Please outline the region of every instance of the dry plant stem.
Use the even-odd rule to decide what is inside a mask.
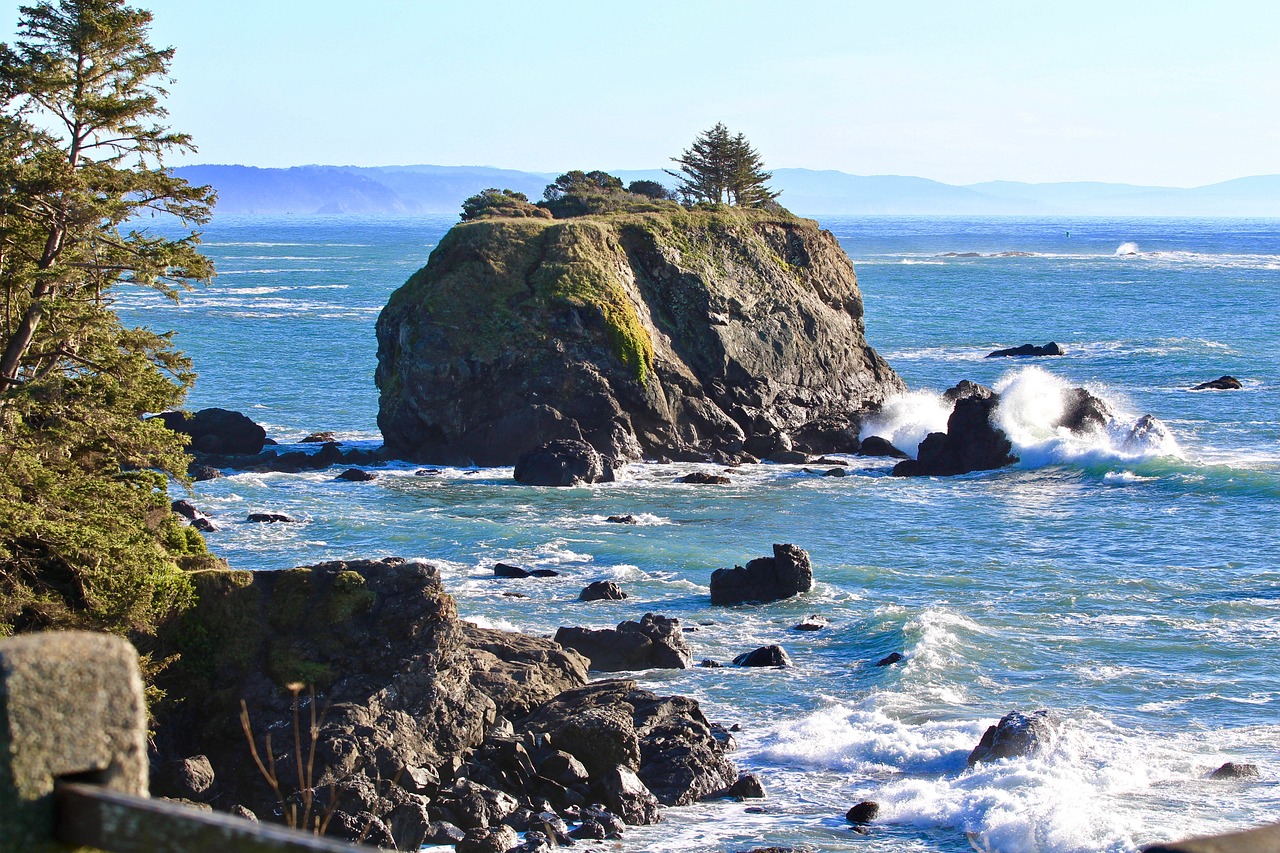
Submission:
[[[283,796],[280,789],[279,784],[274,772],[274,757],[271,757],[271,769],[264,765],[256,746],[256,741],[252,731],[251,723],[246,703],[241,699],[241,713],[240,717],[242,728],[247,738],[252,758],[260,773],[271,787],[278,800],[283,804]],[[266,741],[268,755],[271,756],[270,744],[270,737],[268,733]]]

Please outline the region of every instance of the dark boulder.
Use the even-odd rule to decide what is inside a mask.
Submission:
[[[986,358],[1007,357],[1033,357],[1062,356],[1066,352],[1055,342],[1050,342],[1041,346],[1026,344],[1011,348],[996,350],[987,355]]]
[[[253,523],[298,523],[298,519],[282,513],[264,512],[258,512],[254,513],[249,513],[246,520]]]
[[[908,454],[891,444],[887,439],[879,436],[871,436],[862,440],[858,453],[863,456],[872,457],[886,457],[904,459],[910,458]]]
[[[998,723],[989,727],[967,759],[968,765],[1033,754],[1051,742],[1055,735],[1058,722],[1057,718],[1047,710],[1038,710],[1028,713],[1013,711],[1001,718]]]
[[[827,618],[817,614],[813,614],[806,617],[800,622],[793,626],[793,630],[804,631],[818,631],[829,627],[830,623]]]
[[[301,443],[336,443],[336,434],[331,431],[322,431],[320,432],[312,433],[301,439]]]
[[[773,544],[774,557],[762,557],[750,561],[746,567],[736,566],[731,569],[719,569],[713,572],[710,582],[711,604],[716,605],[729,605],[750,602],[765,602],[784,599],[813,588],[813,574],[808,552],[791,544]]]
[[[809,457],[806,453],[796,450],[781,450],[771,453],[766,457],[767,461],[777,464],[803,465],[809,461]]]
[[[547,442],[521,456],[514,468],[514,479],[524,485],[561,487],[614,481],[613,463],[603,457],[589,444],[583,441],[571,439],[559,439]]]
[[[943,399],[953,404],[962,399],[972,399],[987,400],[996,396],[994,390],[988,387],[966,379],[959,382],[942,393]]]
[[[892,665],[900,662],[905,659],[903,654],[895,651],[876,662],[875,667],[883,667]]]
[[[619,765],[604,773],[602,786],[606,805],[629,825],[651,825],[661,820],[658,800],[632,769]]]
[[[337,475],[335,479],[343,481],[356,482],[367,482],[377,479],[377,475],[373,473],[357,468],[349,468]]]
[[[880,809],[878,803],[871,801],[863,801],[850,808],[846,814],[846,820],[856,825],[863,825],[868,824],[875,820],[879,813]]]
[[[197,463],[193,461],[188,467],[188,476],[195,482],[201,482],[219,478],[223,476],[222,472],[216,467],[204,464]]]
[[[722,475],[712,474],[706,472],[696,471],[678,478],[675,482],[687,484],[710,485],[727,485],[732,483],[730,478]]]
[[[634,515],[626,514],[628,515],[611,515],[606,518],[606,523],[635,525],[639,522]]]
[[[456,853],[509,853],[519,846],[519,838],[515,830],[508,826],[500,825],[490,828],[481,828],[469,830],[462,839],[456,843],[455,849]]]
[[[1192,391],[1213,390],[1239,390],[1243,388],[1243,385],[1239,379],[1229,375],[1223,375],[1217,379],[1202,383],[1191,388]]]
[[[625,621],[619,624],[616,629],[593,629],[577,627],[561,627],[554,638],[556,642],[581,653],[591,661],[590,668],[595,671],[611,672],[657,668],[682,669],[692,666],[692,655],[678,620],[647,612],[639,622]]]
[[[219,408],[201,409],[189,417],[185,412],[165,412],[156,416],[171,430],[191,435],[191,450],[201,453],[214,454],[257,454],[263,450],[266,430],[241,413]]]
[[[1083,433],[1103,428],[1113,420],[1114,416],[1109,406],[1102,400],[1083,388],[1076,387],[1066,391],[1064,397],[1064,409],[1060,418],[1056,421],[1055,426],[1064,427],[1075,433]]]
[[[735,799],[761,799],[768,796],[763,783],[755,773],[744,773],[731,785],[725,788],[707,795],[704,799],[730,798]]]
[[[559,572],[549,569],[529,569],[505,563],[496,563],[492,570],[495,577],[515,579],[534,577],[546,578],[559,576]]]
[[[777,645],[768,645],[737,656],[733,661],[735,665],[747,667],[783,667],[792,665],[792,661],[782,647]]]
[[[1227,762],[1210,773],[1208,778],[1218,780],[1255,779],[1260,777],[1259,769],[1255,764]]]
[[[458,844],[466,837],[466,833],[460,828],[453,824],[446,821],[432,821],[428,825],[424,838],[424,844],[431,845],[445,845],[452,846]]]
[[[579,600],[584,602],[604,600],[623,600],[627,598],[627,594],[613,581],[597,581],[590,584],[580,592]]]
[[[983,397],[977,394],[958,398],[948,419],[947,433],[930,433],[919,445],[917,458],[904,460],[896,464],[892,472],[894,476],[948,476],[983,470],[997,469],[1017,462],[1019,458],[1012,454],[1012,445],[1004,431],[992,423],[991,416],[999,400],[998,396]]]

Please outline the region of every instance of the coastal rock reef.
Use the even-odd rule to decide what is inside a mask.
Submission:
[[[488,219],[456,225],[432,252],[428,264],[392,295],[377,323],[379,418],[388,456],[433,464],[513,465],[523,453],[555,439],[583,440],[614,463],[650,459],[731,461],[797,449],[812,452],[856,450],[859,415],[905,385],[864,338],[863,305],[852,264],[829,232],[783,211],[717,208],[548,219]]]
[[[656,822],[660,805],[683,805],[728,787],[738,779],[725,743],[692,699],[658,696],[627,681],[587,682],[588,658],[547,639],[478,627],[457,618],[456,605],[431,564],[387,558],[329,563],[277,572],[209,571],[194,576],[199,603],[165,628],[160,639],[164,652],[182,655],[159,682],[171,698],[156,706],[153,794],[212,804],[222,810],[311,827],[323,820],[330,835],[402,850],[510,831],[568,832],[568,822],[602,838],[630,825]]]

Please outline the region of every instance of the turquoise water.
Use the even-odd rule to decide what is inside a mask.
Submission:
[[[736,469],[731,487],[697,487],[672,482],[692,465],[632,465],[619,483],[561,491],[517,486],[506,469],[447,469],[427,478],[395,465],[372,483],[336,482],[330,474],[242,474],[196,485],[194,499],[224,526],[209,544],[238,568],[277,569],[331,558],[403,555],[436,562],[467,619],[547,635],[560,625],[608,626],[651,610],[681,617],[697,657],[723,661],[764,643],[780,642],[797,664],[787,670],[699,669],[638,675],[651,689],[692,694],[720,722],[742,725],[736,761],[763,776],[771,796],[762,803],[720,803],[668,810],[664,824],[629,832],[623,850],[739,850],[770,842],[837,851],[1119,851],[1162,840],[1280,819],[1280,676],[1270,657],[1280,636],[1280,572],[1274,532],[1280,507],[1280,331],[1280,220],[823,219],[855,261],[865,298],[869,339],[912,388],[873,428],[907,445],[946,420],[935,395],[964,377],[999,386],[1006,396],[1000,415],[1023,461],[1012,469],[947,479],[895,480],[884,463],[851,457],[853,477],[823,479],[786,465]],[[423,263],[453,218],[225,217],[208,227],[205,244],[222,274],[176,308],[146,293],[125,294],[119,307],[127,321],[173,330],[201,373],[190,407],[222,406],[247,412],[283,442],[326,428],[351,441],[377,442],[374,322],[389,293]],[[818,588],[798,600],[728,609],[708,606],[709,573],[769,552],[772,542],[794,542],[812,553]],[[1040,756],[966,770],[964,760],[986,726],[1011,709],[1054,708],[1065,721],[1052,747]],[[1046,427],[1068,385],[1085,385],[1111,403],[1118,420],[1109,433],[1075,440]],[[1050,340],[1065,346],[1066,357],[1025,362],[983,359],[992,348]],[[627,602],[582,604],[574,599],[586,582],[617,579],[632,596]],[[488,575],[494,560],[557,569],[558,578],[499,582]],[[863,798],[881,803],[881,818],[868,837],[851,833],[842,814]],[[1260,782],[1208,782],[1204,774],[1228,760],[1259,764]],[[1165,426],[1154,441],[1126,444],[1128,426],[1148,412]],[[1245,380],[1244,391],[1189,393],[1186,388],[1228,372]],[[306,519],[299,526],[239,523],[252,510],[278,510]],[[803,634],[790,627],[811,612],[830,618],[830,630]],[[879,669],[872,664],[893,650],[905,653],[905,663]],[[637,514],[637,526],[607,525],[605,516]]]

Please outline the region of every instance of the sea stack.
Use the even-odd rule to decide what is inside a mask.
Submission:
[[[389,456],[434,464],[511,465],[527,450],[555,439],[583,440],[614,462],[654,459],[730,461],[790,449],[817,453],[856,449],[859,415],[905,385],[864,338],[863,305],[852,264],[828,231],[782,210],[727,208],[687,210],[673,205],[670,211],[583,216],[568,219],[492,218],[456,225],[432,252],[428,264],[392,295],[377,323],[381,427]]]

